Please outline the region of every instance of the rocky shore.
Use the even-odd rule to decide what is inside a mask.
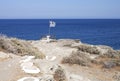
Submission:
[[[120,52],[119,50],[115,50],[108,46],[100,45],[92,45],[83,43],[79,40],[67,39],[51,40],[51,42],[47,42],[44,40],[39,40],[35,41],[35,40],[28,41],[15,38],[11,38],[4,36],[0,36],[0,81],[120,81]]]

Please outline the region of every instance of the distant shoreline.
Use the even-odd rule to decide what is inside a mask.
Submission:
[[[52,28],[51,31],[51,35],[55,36],[57,40],[58,39],[64,38],[75,39],[79,39],[83,42],[90,44],[97,45],[107,45],[113,47],[115,49],[120,49],[120,19],[3,19],[5,20],[0,20],[0,33],[2,34],[6,34],[7,36],[21,38],[19,39],[32,40],[38,40],[42,37],[40,36],[46,35],[48,34],[49,22],[49,20],[52,20],[56,22],[56,27]]]

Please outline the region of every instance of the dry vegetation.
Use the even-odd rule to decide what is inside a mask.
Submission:
[[[95,54],[100,54],[100,52],[97,48],[96,46],[84,45],[86,44],[82,45],[81,45],[77,47],[79,51],[88,52],[86,53]]]
[[[33,55],[37,58],[44,58],[45,56],[45,55],[41,53],[38,49],[34,47],[28,42],[24,40],[22,40],[15,38],[8,38],[7,36],[1,35],[0,36],[0,50],[6,52],[12,53],[23,56],[26,55]]]
[[[75,64],[81,65],[84,66],[90,66],[88,65],[92,62],[91,61],[88,56],[88,54],[87,56],[84,52],[76,51],[78,52],[74,52],[68,57],[64,57],[62,61],[62,63]]]
[[[55,81],[67,81],[65,73],[61,66],[59,66],[56,70],[54,74],[54,77]]]
[[[111,68],[120,67],[120,51],[116,50],[113,50],[112,48],[105,46],[98,47],[101,49],[97,49],[97,46],[91,46],[86,44],[82,44],[80,45],[76,47],[74,47],[78,49],[78,51],[74,52],[69,56],[68,57],[64,57],[62,60],[62,63],[75,64],[81,65],[84,66],[94,66],[91,64],[94,64],[98,66],[101,66],[101,68],[105,68],[109,69]],[[88,55],[98,55],[98,57],[94,59],[90,59],[90,56]],[[106,53],[105,51],[102,55],[102,49],[106,50]]]
[[[98,59],[95,61],[100,61],[98,62],[102,64],[104,68],[110,68],[119,67],[120,65],[120,51],[115,50],[111,49],[107,49],[108,51],[102,55],[100,55]]]

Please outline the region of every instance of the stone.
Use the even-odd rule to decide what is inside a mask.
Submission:
[[[24,66],[23,65],[22,69],[25,73],[36,74],[40,72],[40,69],[35,66],[30,67]]]
[[[22,58],[24,59],[20,61],[20,63],[24,62],[22,63],[27,62],[28,62],[35,58],[35,56],[25,56]]]
[[[23,67],[24,66],[29,67],[33,66],[33,62],[24,62],[26,63],[21,63],[21,65],[19,66]]]
[[[2,59],[9,58],[9,55],[3,52],[0,52],[0,58]]]
[[[105,65],[103,67],[108,69],[112,68],[116,66],[116,63],[115,63],[111,61],[108,61],[103,63]]]
[[[18,80],[16,81],[39,81],[39,79],[35,77],[24,77]]]
[[[74,74],[71,74],[69,79],[71,80],[69,81],[90,81],[90,80],[82,76]]]
[[[53,61],[56,59],[56,56],[46,56],[46,60]]]
[[[55,81],[52,75],[44,75],[42,80],[40,81]]]

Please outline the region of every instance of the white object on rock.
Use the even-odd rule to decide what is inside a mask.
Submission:
[[[22,69],[25,73],[28,73],[35,74],[40,72],[40,69],[33,65],[33,62],[30,61],[36,57],[34,56],[26,56],[22,58],[26,60],[22,60],[20,61],[21,65],[20,65]]]
[[[35,66],[30,66],[32,67],[27,66],[23,66],[22,69],[25,73],[28,73],[35,74],[40,72],[40,69]]]
[[[56,59],[56,56],[50,57],[51,56],[46,56],[46,60],[53,61]]]
[[[23,61],[22,59],[20,62],[21,63],[28,62],[35,58],[35,56],[25,56]]]
[[[46,40],[49,44],[50,40],[50,35],[47,35],[47,40]]]
[[[22,62],[20,66],[23,67],[24,66],[29,67],[33,66],[33,62],[24,62],[23,64]]]
[[[39,81],[39,79],[35,77],[25,77],[23,78],[22,78],[16,81]]]

